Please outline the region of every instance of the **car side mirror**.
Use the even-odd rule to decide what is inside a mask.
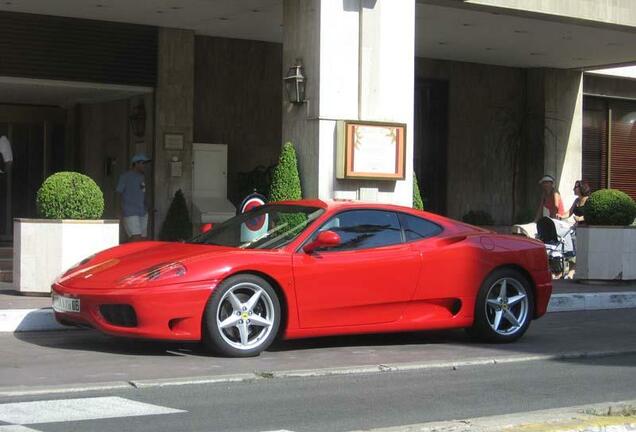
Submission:
[[[303,247],[303,251],[308,254],[313,253],[316,249],[320,248],[340,246],[341,240],[340,236],[336,233],[330,230],[326,230],[319,233],[315,239],[311,242],[307,244]]]

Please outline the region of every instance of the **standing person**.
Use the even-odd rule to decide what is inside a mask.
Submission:
[[[535,222],[544,216],[555,219],[562,217],[565,213],[562,199],[559,192],[555,187],[555,181],[553,177],[549,175],[545,175],[539,180],[542,190],[541,200],[535,218]]]
[[[578,224],[584,223],[584,206],[591,192],[591,189],[587,182],[580,180],[576,180],[574,187],[574,192],[577,197],[574,201],[571,207],[568,212],[564,215],[564,219],[574,215],[575,222]]]
[[[121,175],[118,182],[117,191],[120,195],[118,211],[123,218],[123,224],[130,241],[137,241],[144,240],[147,236],[148,214],[145,199],[145,165],[151,161],[145,154],[137,154],[131,158],[131,166],[129,170]]]

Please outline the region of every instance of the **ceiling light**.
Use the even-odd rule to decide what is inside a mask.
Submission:
[[[158,14],[162,14],[165,12],[162,10],[157,10],[156,13]]]
[[[258,13],[262,11],[258,9],[257,9],[252,9],[251,12],[256,13]]]
[[[440,45],[447,45],[447,42],[441,41],[437,43]]]
[[[529,54],[532,56],[544,56],[547,54],[543,52],[530,52]]]
[[[175,10],[180,10],[184,8],[181,6],[171,6],[170,9]]]
[[[462,26],[465,27],[470,27],[473,25],[469,23],[463,23]]]
[[[225,17],[219,17],[218,19],[219,21],[223,21],[224,22],[229,21],[229,18]]]
[[[526,30],[514,30],[514,33],[521,34],[527,34],[530,33]]]

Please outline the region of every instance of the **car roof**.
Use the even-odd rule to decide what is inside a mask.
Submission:
[[[370,209],[396,211],[422,217],[439,222],[443,221],[447,223],[452,222],[457,222],[439,215],[399,205],[374,202],[369,202],[354,200],[338,200],[301,199],[303,200],[296,200],[272,202],[268,204],[296,205],[323,208],[329,211],[337,211],[349,209]]]

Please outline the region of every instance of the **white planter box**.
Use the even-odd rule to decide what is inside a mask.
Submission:
[[[119,244],[119,220],[58,220],[36,219],[14,219],[14,262],[13,275],[14,285],[18,291],[25,293],[50,293],[51,285],[57,277],[69,268],[83,259],[95,253]]]
[[[636,280],[636,227],[586,226],[576,227],[576,267],[575,278],[587,280]]]

